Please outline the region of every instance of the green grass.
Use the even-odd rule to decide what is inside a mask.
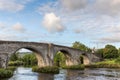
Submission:
[[[71,66],[64,66],[61,68],[66,69],[79,70],[84,70],[85,66],[83,65],[73,65]]]
[[[38,68],[40,67],[36,66],[32,68],[33,73],[34,72],[43,73],[47,73],[58,74],[59,72],[59,67],[54,66],[54,67],[49,66],[45,67]]]
[[[109,59],[99,62],[89,65],[85,66],[87,67],[94,68],[120,68],[120,65],[117,61],[116,63],[116,59]]]

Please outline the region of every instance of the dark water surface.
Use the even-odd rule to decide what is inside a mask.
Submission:
[[[76,70],[65,70],[61,69],[59,74],[54,74],[56,75],[50,74],[45,74],[41,73],[39,74],[31,71],[33,70],[30,68],[18,67],[20,68],[17,68],[14,74],[14,76],[9,79],[6,80],[120,80],[120,69],[116,69],[100,68],[90,69],[86,69],[82,71]]]

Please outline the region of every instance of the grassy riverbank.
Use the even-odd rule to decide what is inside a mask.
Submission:
[[[118,59],[109,59],[99,62],[89,65],[84,66],[86,67],[93,68],[120,68],[120,64],[119,60],[120,58],[116,58]]]
[[[59,67],[55,66],[51,66],[53,67],[49,66],[40,68],[38,66],[34,66],[32,69],[33,72],[43,73],[47,73],[58,74],[59,72]],[[75,65],[71,66],[65,66],[61,68],[66,69],[79,70],[84,70],[85,66],[84,68],[84,65]]]
[[[54,66],[54,67],[49,66],[45,67],[43,67],[39,68],[38,66],[34,66],[32,69],[33,72],[43,73],[47,73],[58,74],[59,72],[59,67]]]
[[[84,70],[85,68],[85,66],[83,65],[74,65],[70,66],[64,66],[61,68],[66,69],[79,70]]]
[[[5,69],[1,68],[0,69],[0,79],[3,78],[1,79],[5,78],[9,78],[13,76],[14,70],[17,68],[13,66],[9,66],[9,67]]]

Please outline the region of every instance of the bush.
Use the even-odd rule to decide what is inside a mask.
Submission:
[[[83,65],[73,65],[71,66],[65,66],[61,68],[66,69],[80,70],[84,70],[85,66]]]
[[[49,73],[58,74],[59,72],[59,68],[55,66],[53,67],[50,66],[38,68],[40,67],[36,66],[32,68],[33,73],[34,72],[43,73]]]
[[[33,54],[25,54],[27,55],[23,56],[22,61],[24,62],[24,66],[33,66],[37,65],[37,59],[35,55]]]
[[[115,61],[115,62],[120,64],[120,57],[118,57]]]
[[[8,64],[8,66],[19,66],[24,64],[24,62],[22,61],[10,61]]]
[[[5,69],[0,69],[0,79],[3,78],[9,78],[13,76],[13,71]]]
[[[100,62],[94,64],[88,65],[85,67],[96,68],[120,68],[120,64],[116,63],[115,59],[113,60],[108,60]]]
[[[7,70],[16,71],[14,70],[18,67],[14,66],[9,66],[8,65]]]

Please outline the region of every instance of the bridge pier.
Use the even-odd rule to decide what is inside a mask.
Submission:
[[[8,58],[9,60],[8,54],[5,53],[1,54],[0,52],[0,68],[7,68],[8,64]]]

